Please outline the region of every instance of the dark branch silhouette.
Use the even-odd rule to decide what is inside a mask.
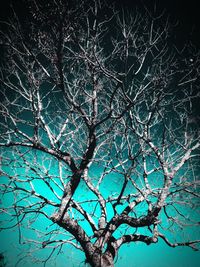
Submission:
[[[132,13],[125,10],[120,11],[102,1],[75,1],[73,3],[57,0],[48,2],[47,6],[37,1],[27,1],[29,20],[25,23],[14,13],[11,21],[5,22],[1,32],[1,46],[4,52],[0,74],[1,90],[0,119],[1,185],[3,229],[19,228],[19,240],[43,248],[52,248],[52,253],[45,262],[50,259],[55,251],[60,251],[66,243],[85,252],[86,261],[92,266],[99,267],[113,266],[119,249],[124,243],[141,242],[150,245],[162,239],[169,247],[187,246],[197,250],[200,240],[176,240],[176,233],[185,226],[195,227],[199,225],[196,212],[199,205],[199,178],[198,173],[200,144],[197,123],[198,116],[195,117],[195,104],[198,99],[200,61],[199,52],[192,46],[187,46],[180,52],[170,40],[171,25],[165,13],[138,12]],[[23,237],[24,225],[34,232],[32,240]],[[41,228],[35,227],[35,222],[42,220]],[[189,216],[192,209],[194,216]],[[10,198],[9,203],[3,200]]]

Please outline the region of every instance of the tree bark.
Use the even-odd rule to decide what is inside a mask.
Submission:
[[[91,266],[92,267],[114,267],[114,264],[112,254],[107,252],[103,254],[99,249],[95,249],[97,250],[93,253],[91,260],[88,261],[88,262]]]

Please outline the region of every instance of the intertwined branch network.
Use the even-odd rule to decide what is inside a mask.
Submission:
[[[62,1],[50,1],[46,6],[36,1],[26,1],[29,5],[29,21],[25,23],[14,13],[12,21],[5,22],[1,35],[1,45],[5,55],[1,65],[0,79],[1,83],[0,128],[2,219],[1,229],[19,228],[19,241],[33,244],[38,248],[52,247],[51,257],[54,251],[61,251],[65,244],[70,244],[84,252],[87,261],[92,266],[114,266],[114,260],[120,247],[125,243],[141,241],[149,245],[163,239],[170,247],[189,246],[197,250],[198,239],[175,239],[180,228],[198,226],[199,188],[198,166],[199,162],[199,118],[195,112],[196,104],[199,99],[199,51],[190,45],[181,51],[172,44],[170,20],[163,13],[146,11],[142,13],[115,9],[102,1],[78,1],[72,4]],[[25,238],[24,231],[27,226],[33,238]]]

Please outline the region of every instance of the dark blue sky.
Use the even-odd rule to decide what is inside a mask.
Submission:
[[[166,12],[170,15],[171,19],[175,21],[175,20],[179,21],[179,25],[177,28],[177,38],[181,44],[184,40],[188,39],[194,43],[200,48],[200,24],[199,5],[197,0],[193,0],[189,1],[185,0],[149,0],[117,0],[115,1],[121,5],[129,7],[133,7],[137,5],[141,6],[146,5],[148,8],[150,10],[154,8],[154,3],[156,3],[158,9],[162,10],[166,10]]]
[[[151,10],[156,2],[158,8],[161,10],[165,9],[170,16],[174,21],[177,20],[179,21],[179,25],[176,33],[178,42],[181,43],[186,39],[191,41],[200,48],[200,18],[198,4],[198,0],[189,0],[191,1],[183,0],[151,0],[107,0],[110,1],[115,2],[119,5],[130,8],[134,8],[136,6],[143,6],[144,4]],[[9,9],[9,5],[12,1],[20,16],[22,17],[26,16],[26,11],[24,7],[23,0],[1,0],[0,9],[0,14],[1,20],[9,17],[10,14]]]

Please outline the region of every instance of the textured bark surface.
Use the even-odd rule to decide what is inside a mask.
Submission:
[[[90,259],[88,259],[88,263],[93,267],[114,267],[114,264],[112,254],[107,252],[103,253],[97,248],[96,248],[92,254]]]
[[[91,262],[91,266],[94,267],[114,267],[113,259],[111,255],[101,255],[101,252],[95,252],[93,255]]]

